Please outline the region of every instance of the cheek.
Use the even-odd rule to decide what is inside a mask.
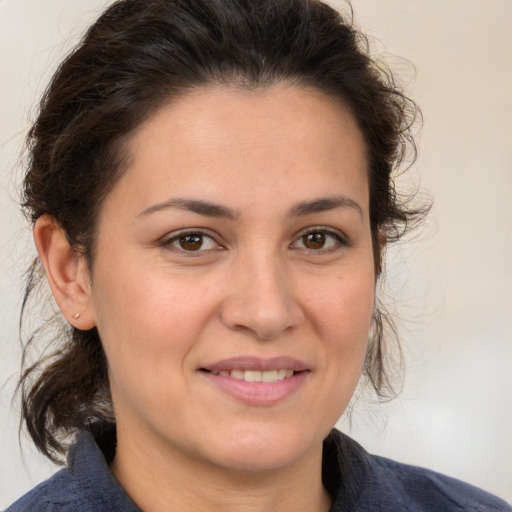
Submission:
[[[151,339],[151,346],[156,348],[162,341],[166,346],[173,340],[179,342],[181,332],[186,337],[187,331],[201,323],[201,309],[208,309],[209,295],[207,287],[202,288],[200,294],[193,283],[187,280],[176,278],[166,268],[158,269],[152,268],[150,272],[142,270],[135,264],[128,269],[119,268],[99,276],[97,282],[102,283],[102,287],[93,293],[98,329],[106,343],[119,343],[118,334],[122,334],[125,339],[135,342],[134,338],[142,338],[146,345]]]
[[[207,291],[199,296],[196,289],[185,282],[172,278],[164,272],[154,272],[150,276],[132,266],[130,274],[120,268],[106,275],[98,276],[97,282],[102,284],[101,288],[94,291],[94,306],[97,313],[97,328],[105,350],[113,382],[122,381],[128,384],[136,378],[140,386],[152,386],[165,373],[165,380],[172,378],[172,367],[179,368],[202,327],[204,319],[208,316],[210,300]]]
[[[309,294],[307,308],[311,311],[314,318],[314,325],[331,339],[345,340],[348,345],[352,341],[357,345],[361,337],[367,338],[372,316],[374,310],[375,292],[375,285],[372,271],[368,272],[364,268],[360,271],[352,270],[331,276],[323,281],[323,286],[312,287],[311,282],[307,287]]]
[[[322,392],[317,395],[315,402],[314,420],[330,428],[335,424],[346,409],[359,381],[364,364],[367,349],[368,337],[374,306],[374,279],[350,279],[345,277],[332,279],[329,287],[324,288],[324,292],[311,297],[310,310],[316,337],[323,344],[316,375],[322,380]]]
[[[201,307],[206,305],[207,300],[198,301],[198,294],[192,292],[187,285],[180,286],[180,280],[166,278],[162,274],[151,277],[133,273],[129,280],[110,274],[108,279],[103,279],[104,288],[97,293],[96,304],[98,312],[98,331],[107,357],[111,388],[116,414],[125,414],[128,410],[137,411],[140,416],[162,413],[164,405],[178,402],[179,395],[185,396],[187,383],[182,378],[184,365],[201,328]]]
[[[322,367],[330,386],[333,390],[333,395],[343,402],[347,402],[356,386],[364,364],[373,312],[375,295],[374,289],[373,272],[354,272],[331,278],[323,289],[323,294],[319,291],[310,297],[309,308],[314,328],[318,337],[323,343],[325,349]]]
[[[219,301],[218,278],[214,276],[194,275],[180,275],[164,266],[130,264],[129,269],[120,267],[98,276],[97,282],[102,284],[102,288],[96,290],[94,303],[97,314],[97,326],[106,354],[112,376],[130,380],[130,375],[139,375],[141,386],[150,381],[152,386],[160,377],[167,381],[183,370],[183,366],[193,364],[189,355],[193,353],[216,311]]]

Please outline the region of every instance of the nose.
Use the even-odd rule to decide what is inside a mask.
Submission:
[[[221,308],[221,320],[228,328],[248,333],[261,340],[267,340],[275,338],[287,331],[291,331],[303,321],[304,313],[294,293],[293,281],[285,264],[281,263],[274,258],[264,256],[251,258],[239,262],[229,277],[229,281],[226,285],[227,292]]]

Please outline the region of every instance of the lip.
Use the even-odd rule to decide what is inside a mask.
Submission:
[[[269,406],[284,401],[299,391],[310,373],[310,369],[307,364],[299,360],[285,356],[281,356],[265,359],[248,356],[242,356],[226,359],[201,367],[198,371],[207,382],[222,393],[231,397],[238,401],[250,405]],[[295,374],[291,377],[273,382],[249,382],[229,376],[215,374],[210,372],[230,371],[239,369],[257,371],[275,370],[281,368],[294,370]]]
[[[238,369],[257,371],[264,371],[282,368],[294,370],[296,372],[302,372],[310,369],[306,363],[290,357],[284,356],[279,356],[271,358],[261,358],[250,356],[239,356],[225,359],[213,363],[202,366],[201,369],[211,371],[230,371]]]

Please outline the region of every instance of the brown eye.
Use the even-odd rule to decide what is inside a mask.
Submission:
[[[162,241],[161,245],[172,249],[180,251],[185,254],[194,252],[199,253],[215,249],[221,250],[222,248],[212,237],[205,233],[193,231],[179,233],[172,237]]]
[[[323,252],[337,249],[347,245],[347,243],[341,235],[333,231],[319,228],[320,229],[313,229],[299,237],[291,246],[291,248],[296,249]]]
[[[326,241],[326,237],[325,233],[319,232],[312,232],[314,233],[309,233],[303,236],[302,239],[304,245],[307,249],[311,249],[315,250],[322,249],[325,245]]]
[[[190,234],[183,236],[179,237],[178,241],[181,248],[187,251],[196,251],[202,248],[203,242],[203,236],[200,234]]]

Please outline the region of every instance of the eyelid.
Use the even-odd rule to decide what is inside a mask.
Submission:
[[[213,249],[200,249],[196,251],[189,251],[172,245],[180,238],[188,235],[197,234],[210,239],[218,246],[217,250],[224,249],[223,244],[219,243],[217,235],[208,229],[204,228],[185,228],[166,234],[157,244],[163,247],[171,247],[177,251],[187,255],[191,255],[212,250]],[[321,226],[310,226],[300,231],[294,238],[290,245],[292,249],[294,244],[298,242],[303,237],[312,233],[322,233],[335,239],[337,243],[335,247],[330,247],[323,249],[303,249],[318,253],[336,250],[340,246],[345,246],[349,245],[348,237],[340,231],[331,227]]]
[[[338,230],[330,227],[322,226],[310,226],[300,231],[296,236],[290,246],[292,246],[297,242],[303,237],[309,234],[316,233],[321,233],[331,237],[335,239],[338,243],[335,247],[331,247],[323,249],[310,249],[304,248],[307,250],[318,253],[331,251],[334,250],[340,246],[348,246],[349,244],[348,237]]]
[[[211,239],[217,246],[217,250],[224,249],[223,245],[219,243],[216,236],[210,230],[203,228],[185,228],[167,234],[161,238],[158,244],[163,247],[172,248],[178,252],[188,255],[196,255],[200,253],[209,251],[213,249],[200,249],[196,251],[188,251],[172,244],[180,238],[189,235],[197,234],[202,236],[202,237]]]

